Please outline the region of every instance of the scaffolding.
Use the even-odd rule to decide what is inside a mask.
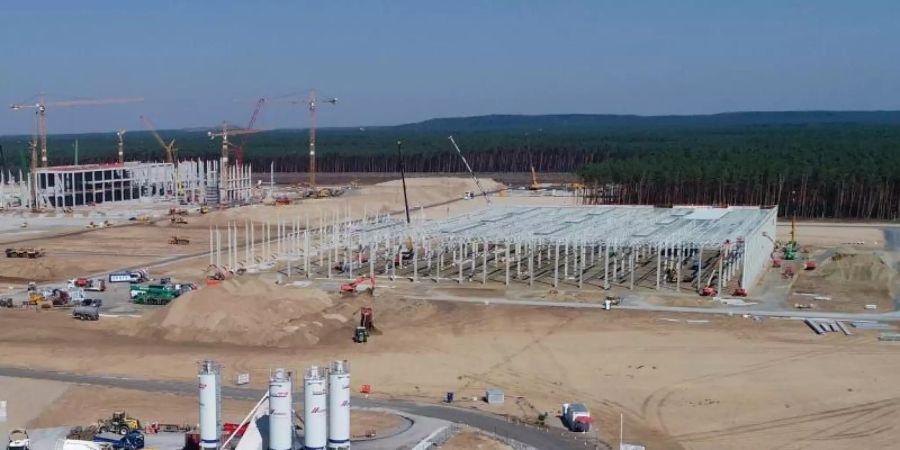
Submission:
[[[303,276],[351,279],[362,275],[419,281],[469,283],[611,289],[617,287],[680,291],[713,288],[718,292],[755,286],[770,262],[774,244],[777,208],[680,206],[668,208],[641,206],[504,206],[480,210],[442,220],[419,220],[410,225],[387,215],[364,216],[354,221],[348,213],[332,212],[329,220],[321,216],[316,230],[297,218],[273,223],[244,225],[245,242],[249,242],[242,263],[237,251],[238,224],[229,227],[227,265],[232,268],[249,264],[286,262],[287,272]],[[219,232],[210,230],[211,264],[222,264]],[[258,253],[254,234],[262,237]]]
[[[0,180],[0,184],[4,185],[0,190],[5,203],[31,208],[35,202],[37,209],[70,207],[142,199],[169,200],[187,204],[239,205],[250,203],[252,196],[252,168],[248,165],[228,166],[223,186],[218,175],[219,165],[218,161],[187,160],[177,163],[152,163],[136,162],[59,166],[35,169],[32,175],[36,177],[36,193],[31,192],[31,174],[24,182],[19,174],[19,182]]]

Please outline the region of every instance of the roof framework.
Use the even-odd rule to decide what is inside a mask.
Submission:
[[[774,210],[751,207],[737,207],[719,208],[689,206],[669,208],[657,208],[650,206],[504,206],[477,210],[443,220],[431,221],[407,227],[401,222],[384,222],[357,230],[364,241],[389,239],[396,241],[410,237],[427,240],[500,242],[565,243],[593,245],[662,247],[676,245],[710,248],[721,248],[730,243],[742,241],[768,221]]]

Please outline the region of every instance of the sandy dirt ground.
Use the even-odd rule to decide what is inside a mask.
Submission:
[[[453,437],[439,448],[449,450],[511,450],[512,447],[482,434],[474,432],[460,432]]]
[[[852,245],[862,248],[883,248],[886,240],[883,231],[884,227],[895,226],[897,224],[852,224],[813,222],[797,222],[797,240],[801,245],[826,246]],[[783,242],[790,240],[791,226],[790,221],[779,221],[777,228],[777,239]]]
[[[507,412],[533,421],[538,412],[549,412],[552,423],[561,403],[575,400],[587,403],[598,419],[598,432],[609,439],[617,432],[619,412],[625,414],[627,439],[661,449],[719,449],[796,448],[800,445],[839,449],[850,443],[865,448],[886,448],[900,436],[893,423],[900,411],[900,388],[892,375],[900,368],[900,346],[874,340],[875,332],[862,332],[852,336],[815,336],[800,322],[718,317],[705,324],[687,325],[656,320],[658,315],[620,311],[591,313],[533,308],[412,303],[403,317],[384,317],[378,324],[383,333],[362,346],[349,341],[351,326],[345,327],[344,337],[302,349],[166,342],[121,336],[97,323],[74,322],[60,314],[33,315],[18,311],[0,313],[0,340],[9,344],[0,349],[0,364],[88,372],[193,380],[196,360],[212,356],[226,365],[225,379],[231,379],[236,372],[250,372],[257,381],[275,365],[299,368],[324,363],[338,356],[353,361],[353,385],[372,384],[377,396],[437,402],[449,390],[461,398],[480,397],[487,388],[500,387],[509,398],[524,397],[532,407]],[[118,326],[127,327],[136,319],[119,319]],[[376,298],[376,302],[392,302],[387,298]]]
[[[30,422],[41,415],[45,411],[53,406],[69,387],[65,384],[40,380],[31,380],[14,378],[0,377],[0,402],[6,401],[6,420],[0,420],[0,440],[5,445],[8,434],[10,430],[29,426]]]
[[[401,299],[388,283],[372,297],[338,298],[336,281],[309,288],[275,286],[271,276],[246,275],[236,280],[196,292],[143,317],[105,318],[98,322],[75,322],[64,312],[0,311],[0,365],[193,381],[198,360],[213,358],[225,364],[224,380],[248,372],[259,388],[273,366],[301,369],[342,358],[352,361],[353,385],[372,384],[376,396],[437,402],[450,390],[462,399],[480,398],[488,387],[503,388],[509,403],[493,411],[533,421],[540,412],[548,412],[550,425],[558,428],[560,403],[578,401],[588,404],[598,421],[595,431],[608,440],[617,435],[620,412],[625,415],[626,439],[656,449],[800,449],[888,448],[900,438],[895,422],[900,412],[900,387],[894,375],[900,370],[900,345],[876,341],[877,332],[818,336],[798,321],[702,316],[708,323],[663,322],[660,314],[615,310],[610,312],[488,305],[466,305]],[[209,225],[309,218],[311,226],[339,217],[396,211],[403,199],[398,181],[364,187],[332,200],[311,200],[285,207],[259,206],[188,216],[190,224],[174,227],[167,222],[98,230],[33,242],[48,249],[49,256],[39,261],[0,261],[0,280],[24,282],[27,276],[62,279],[92,271],[110,271],[206,251]],[[410,179],[411,205],[427,205],[457,199],[465,190],[476,190],[469,179]],[[822,227],[820,239],[811,228],[801,228],[802,245],[885,240],[878,226]],[[374,305],[379,332],[366,345],[354,344],[350,340],[360,305]],[[156,276],[170,274],[182,279],[202,279],[208,259],[204,256],[153,269]],[[128,401],[127,410],[170,411],[162,402],[121,393],[91,412],[88,420],[97,420],[97,412]],[[574,199],[516,192],[492,199],[497,204],[574,204]],[[441,217],[486,206],[481,198],[412,212],[413,219]],[[75,392],[36,402],[32,420],[58,397],[73,404],[87,394]],[[174,232],[192,239],[188,246],[171,246],[165,242]],[[486,408],[480,401],[461,400],[460,406]],[[834,283],[840,283],[844,272],[834,272]],[[824,286],[810,276],[813,289]],[[193,398],[184,408],[196,409]]]
[[[864,312],[866,305],[875,305],[878,311],[884,312],[893,311],[897,308],[896,299],[900,299],[900,282],[895,271],[889,265],[890,261],[878,252],[855,250],[837,252],[819,268],[811,271],[799,271],[790,296],[786,300],[789,305],[800,304],[812,304],[815,310],[847,312]]]

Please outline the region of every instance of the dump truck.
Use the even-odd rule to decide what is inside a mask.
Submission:
[[[102,307],[102,301],[98,299],[84,299],[80,304],[74,307],[72,314],[73,318],[81,320],[92,320],[94,321],[99,320],[101,307]]]
[[[589,411],[584,404],[577,403],[571,404],[567,403],[562,405],[562,418],[565,425],[570,431],[577,432],[588,432],[590,429],[590,425],[593,421]]]

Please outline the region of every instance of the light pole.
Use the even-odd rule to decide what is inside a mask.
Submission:
[[[402,141],[398,139],[397,143],[398,161],[398,168],[401,176],[404,199],[406,219],[407,224],[410,224],[410,217],[408,201],[404,170],[401,150],[402,146]]]

